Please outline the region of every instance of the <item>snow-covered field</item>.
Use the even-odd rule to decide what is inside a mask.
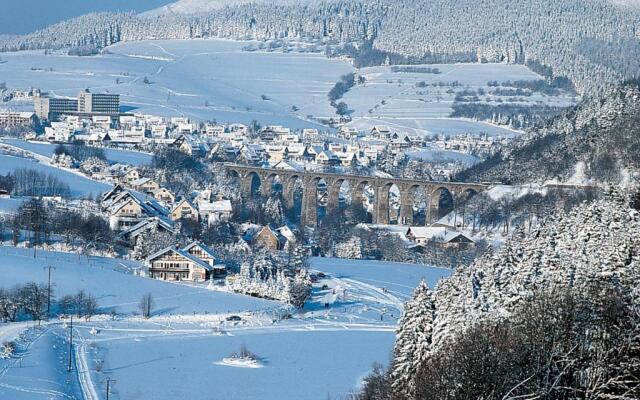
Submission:
[[[393,334],[389,332],[376,332],[350,330],[324,331],[282,329],[275,332],[263,331],[244,332],[220,336],[204,333],[165,335],[150,337],[141,336],[132,340],[118,340],[119,334],[104,330],[95,338],[96,345],[107,354],[103,372],[117,381],[114,387],[115,399],[166,399],[187,398],[196,400],[213,399],[323,399],[343,396],[358,386],[360,380],[374,362],[388,362],[393,341]],[[222,364],[218,362],[244,345],[261,358],[262,368],[242,368]]]
[[[56,95],[76,96],[78,91],[88,88],[94,91],[107,91],[121,94],[121,103],[142,112],[168,116],[182,115],[201,120],[215,119],[221,122],[238,122],[249,123],[255,119],[264,124],[279,124],[298,128],[315,126],[310,122],[302,120],[308,115],[326,115],[333,112],[327,101],[327,93],[340,76],[354,69],[344,61],[326,59],[322,54],[247,52],[241,50],[250,42],[215,40],[174,40],[121,43],[108,48],[109,54],[90,57],[76,57],[58,54],[46,55],[42,52],[28,51],[2,55],[6,63],[0,65],[0,74],[9,87],[20,88],[39,87]],[[289,112],[294,105],[301,109],[295,113]],[[146,76],[150,84],[143,83]]]
[[[80,320],[74,323],[74,368],[71,374],[66,372],[68,326],[56,321],[37,331],[29,329],[20,341],[16,358],[0,361],[0,398],[23,399],[103,399],[106,378],[115,379],[111,399],[174,399],[179,397],[193,399],[319,399],[343,397],[358,386],[374,362],[387,363],[392,349],[396,320],[400,316],[402,303],[422,278],[432,286],[451,271],[444,269],[395,263],[313,258],[312,269],[328,274],[314,286],[313,297],[302,311],[296,312],[288,319],[277,318],[285,309],[278,303],[212,290],[205,286],[192,286],[155,281],[133,275],[129,271],[138,266],[136,262],[42,251],[34,258],[31,250],[0,247],[0,286],[5,287],[31,280],[46,282],[45,265],[54,265],[53,277],[55,294],[60,295],[82,288],[95,295],[103,313],[115,306],[120,314],[115,320],[99,316],[89,321]],[[232,365],[223,361],[243,345],[257,356],[260,368]],[[152,293],[157,304],[155,313],[149,321],[134,315],[140,297],[146,293]],[[26,325],[0,324],[0,337],[14,335]],[[242,322],[224,321],[229,312],[242,315]],[[330,303],[327,309],[322,302]]]
[[[496,64],[436,64],[423,67],[435,68],[439,70],[440,74],[392,71],[392,67],[372,67],[364,68],[358,72],[367,79],[365,85],[358,85],[346,94],[343,99],[354,111],[350,125],[363,130],[370,129],[373,125],[382,124],[424,135],[454,135],[465,133],[476,135],[483,134],[511,137],[519,133],[509,129],[475,121],[449,118],[456,94],[464,90],[474,90],[481,89],[488,93],[492,89],[486,84],[490,81],[498,81],[539,80],[541,77],[522,65]],[[531,105],[539,103],[560,106],[571,106],[575,102],[569,94],[563,93],[557,96],[549,96],[538,93],[528,97],[521,96],[517,97]],[[499,100],[508,102],[514,99],[505,97]]]
[[[422,265],[397,263],[369,260],[369,261],[314,257],[310,262],[313,269],[329,273],[337,278],[354,280],[371,285],[378,288],[385,288],[394,295],[403,300],[407,299],[421,280],[427,282],[432,289],[441,278],[451,275],[451,270],[445,268],[429,267]]]
[[[134,275],[133,271],[141,266],[138,262],[107,258],[79,256],[74,254],[43,251],[37,251],[35,259],[31,250],[20,248],[0,247],[0,286],[7,287],[31,281],[45,283],[47,278],[43,268],[52,264],[56,269],[51,273],[56,295],[72,294],[83,288],[95,296],[101,309],[106,313],[114,309],[119,313],[130,313],[137,312],[140,299],[144,293],[153,293],[157,314],[221,313],[238,312],[276,307],[278,303],[222,292],[213,291],[203,287],[192,287],[143,278]]]
[[[3,55],[4,64],[0,64],[0,74],[9,87],[21,89],[38,87],[55,95],[76,97],[79,91],[88,88],[94,91],[120,93],[122,102],[126,109],[166,116],[184,115],[193,119],[250,123],[253,119],[265,124],[280,124],[294,128],[319,127],[307,118],[336,116],[326,95],[343,74],[356,72],[366,77],[366,84],[355,87],[342,98],[354,110],[352,126],[365,130],[376,124],[384,124],[403,130],[426,134],[440,134],[455,135],[464,133],[512,136],[518,132],[484,123],[448,118],[456,92],[466,89],[487,88],[487,81],[532,80],[541,78],[522,65],[492,64],[444,64],[431,66],[440,70],[440,74],[393,72],[390,67],[371,67],[356,71],[349,62],[339,59],[328,59],[321,53],[243,51],[244,47],[256,44],[252,42],[206,39],[198,40],[161,40],[120,43],[107,48],[108,54],[86,57],[69,56],[59,53],[47,55],[39,51],[22,51]],[[546,96],[535,94],[527,98],[527,102],[563,105],[572,104],[568,96]],[[444,86],[418,88],[417,84],[423,81],[427,84],[443,82]],[[456,87],[446,86],[455,81]]]
[[[103,193],[111,188],[111,185],[95,181],[85,177],[79,173],[76,173],[55,167],[39,161],[31,159],[0,154],[0,175],[5,175],[21,168],[31,169],[54,175],[63,182],[69,185],[72,197],[77,198],[95,197],[95,196]]]
[[[104,148],[106,159],[111,163],[117,163],[128,164],[134,166],[142,166],[150,163],[152,158],[152,154],[142,153],[143,152]],[[53,155],[56,145],[48,143],[42,142],[27,141],[13,138],[1,138],[0,143],[6,143],[24,150],[50,158]]]

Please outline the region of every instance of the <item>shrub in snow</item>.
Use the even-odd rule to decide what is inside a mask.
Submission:
[[[53,163],[62,167],[69,168],[73,168],[75,165],[75,161],[70,155],[66,154],[54,154],[52,157],[52,161]]]
[[[351,237],[350,239],[344,242],[335,244],[333,249],[333,253],[335,257],[341,258],[352,259],[361,259],[363,254],[362,249],[362,243],[360,239],[356,237]]]
[[[59,310],[61,314],[68,315],[75,314],[78,318],[83,317],[88,320],[96,313],[98,305],[95,297],[81,289],[76,295],[66,295],[61,297],[58,301]]]
[[[144,295],[139,304],[139,308],[141,312],[143,317],[147,319],[150,318],[152,312],[155,305],[154,299],[150,293]]]
[[[234,359],[257,361],[258,357],[253,353],[249,351],[245,344],[242,344],[240,349],[239,352],[234,352],[230,354],[229,358]]]
[[[14,341],[8,341],[2,343],[2,346],[0,346],[0,358],[4,358],[4,359],[12,357],[15,351],[16,346]]]

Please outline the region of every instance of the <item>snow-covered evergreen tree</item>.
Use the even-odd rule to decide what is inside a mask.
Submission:
[[[284,221],[284,212],[282,204],[279,198],[275,197],[269,197],[263,207],[264,212],[268,220],[271,223],[278,225],[282,224]]]
[[[168,232],[153,228],[139,235],[133,250],[131,254],[134,259],[143,260],[158,251],[170,246],[177,244],[175,235]]]
[[[361,259],[363,256],[363,249],[362,242],[358,237],[353,236],[344,242],[335,244],[333,250],[334,256],[341,258],[354,259]]]
[[[416,383],[413,378],[417,375],[417,371],[427,359],[431,350],[431,339],[435,314],[435,308],[431,292],[427,284],[423,280],[415,290],[413,296],[405,305],[404,315],[399,322],[396,335],[396,341],[394,349],[394,359],[391,372],[392,385],[395,391],[407,399],[413,399]]]

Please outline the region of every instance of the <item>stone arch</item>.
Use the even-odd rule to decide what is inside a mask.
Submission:
[[[392,198],[391,193],[392,190],[395,186],[397,193],[398,191],[398,196],[401,196],[400,189],[396,183],[392,182],[387,182],[379,186],[376,191],[377,205],[377,216],[374,223],[383,224],[388,224],[391,222],[392,216],[397,220],[400,216],[393,215],[392,211],[392,206],[391,202]]]
[[[455,199],[453,193],[445,186],[438,186],[434,189],[430,191],[428,216],[427,220],[431,223],[436,221],[443,217],[454,209],[455,205]]]
[[[232,178],[237,178],[241,179],[242,175],[240,171],[236,169],[232,168],[226,168],[226,171],[227,177]]]
[[[273,172],[265,175],[262,181],[261,190],[261,194],[265,197],[269,197],[275,193],[283,193],[283,187],[282,183],[284,178],[279,173]]]
[[[416,184],[411,184],[401,188],[400,195],[400,207],[398,220],[398,224],[407,225],[413,225],[415,218],[414,212],[417,207],[415,207],[415,202],[420,185]]]
[[[286,210],[289,220],[299,223],[302,217],[303,209],[304,183],[303,177],[297,174],[291,175],[283,175],[282,188],[282,192],[283,204]]]
[[[352,206],[362,205],[362,209],[364,217],[364,222],[374,221],[376,217],[377,207],[376,189],[372,180],[366,179],[360,179],[353,182],[353,186],[351,188],[351,196]],[[370,201],[368,196],[365,195],[368,187],[373,193],[373,197]],[[372,207],[371,212],[364,203],[366,198]]]
[[[298,174],[294,174],[287,176],[283,175],[282,188],[282,192],[284,201],[287,207],[293,207],[295,201],[296,193],[297,189],[302,189],[302,176]]]
[[[258,173],[254,171],[249,171],[242,177],[242,192],[248,197],[253,197],[260,192],[261,187],[263,184],[262,179]]]
[[[328,213],[339,210],[341,208],[341,204],[340,200],[343,186],[346,182],[348,185],[348,179],[340,177],[330,182],[328,186],[327,211]]]
[[[301,222],[302,226],[316,226],[318,222],[318,187],[321,180],[323,180],[321,176],[312,176],[303,178],[303,195],[302,199]]]
[[[465,203],[478,194],[479,192],[476,188],[470,187],[466,187],[468,188],[462,188],[458,194],[456,196],[456,204],[461,204]]]

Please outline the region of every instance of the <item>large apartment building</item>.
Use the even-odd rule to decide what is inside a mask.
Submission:
[[[36,115],[41,119],[49,119],[53,116],[68,113],[77,112],[78,108],[78,100],[69,98],[54,98],[42,96],[36,96],[34,99],[34,106]]]
[[[119,94],[97,93],[92,93],[88,91],[80,92],[77,99],[69,98],[57,98],[38,95],[34,100],[34,106],[36,115],[41,119],[47,119],[49,120],[58,115],[79,113],[86,114],[103,114],[114,115],[119,114],[120,110]]]
[[[19,126],[28,126],[35,122],[33,112],[17,112],[4,110],[0,110],[0,126],[8,126],[12,127]]]
[[[78,98],[78,107],[77,111],[81,113],[117,114],[120,112],[119,95],[118,94],[98,93],[92,93],[87,90],[79,93]]]

